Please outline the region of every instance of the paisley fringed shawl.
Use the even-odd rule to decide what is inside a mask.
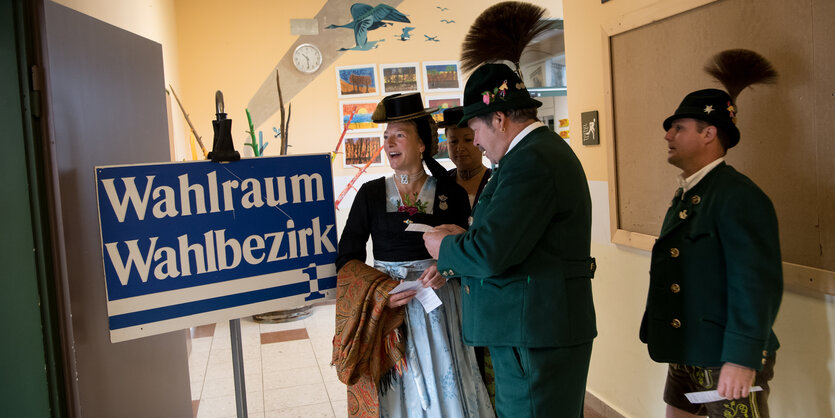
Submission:
[[[401,375],[405,367],[405,342],[397,329],[404,322],[404,308],[390,309],[386,308],[390,290],[399,283],[387,275],[357,260],[351,260],[338,271],[336,312],[332,364],[336,367],[338,378],[348,386],[348,412],[350,417],[379,417],[378,385],[381,378],[393,368]]]

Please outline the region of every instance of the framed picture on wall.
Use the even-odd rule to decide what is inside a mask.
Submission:
[[[348,127],[348,133],[357,132],[362,132],[377,131],[381,130],[381,125],[377,124],[372,121],[372,116],[377,104],[377,100],[369,101],[340,101],[340,118],[339,133],[343,130],[346,123],[350,123]]]
[[[423,69],[422,73],[424,86],[425,91],[429,93],[434,92],[462,90],[463,86],[462,75],[460,69],[460,65],[458,61],[434,61],[430,62],[423,62]]]
[[[402,64],[380,64],[380,72],[382,79],[383,95],[398,93],[419,92],[421,89],[421,77],[419,77],[419,63],[406,63]]]
[[[442,112],[446,109],[462,105],[463,102],[462,97],[459,93],[458,95],[448,95],[426,96],[426,108],[439,107],[438,111],[434,112],[432,115],[436,122],[441,122],[443,118]]]
[[[357,65],[355,66],[336,67],[336,72],[337,78],[338,98],[348,98],[374,96],[379,95],[379,86],[377,74],[376,65]]]
[[[439,129],[438,132],[438,152],[433,156],[437,160],[449,160],[448,144],[447,139],[445,133],[445,129]]]
[[[383,152],[379,151],[382,145],[382,134],[377,133],[375,134],[348,134],[344,140],[343,167],[362,166],[371,161],[370,166],[383,166]]]

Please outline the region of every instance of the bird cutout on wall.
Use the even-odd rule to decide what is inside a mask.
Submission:
[[[436,6],[436,8],[440,9],[441,11],[445,11],[449,9],[445,7]]]
[[[456,23],[455,22],[454,20],[441,19],[440,22],[443,22],[448,24],[452,23]]]
[[[434,36],[430,37],[430,36],[424,34],[426,41],[430,41],[439,42],[438,37],[439,36]]]
[[[353,20],[347,24],[341,25],[328,25],[327,29],[345,28],[353,30],[356,44],[353,48],[341,48],[340,51],[353,50],[368,50],[374,48],[379,41],[372,41],[374,45],[368,46],[368,31],[369,31],[394,24],[388,22],[400,22],[411,23],[409,19],[405,15],[389,5],[384,4],[380,4],[374,7],[361,3],[356,3],[351,6],[350,11]]]
[[[410,32],[416,28],[413,27],[404,27],[401,34],[399,35],[395,35],[395,38],[399,38],[399,40],[404,41],[411,39],[411,36]]]
[[[347,51],[351,50],[362,51],[367,51],[379,47],[378,43],[384,41],[384,39],[378,39],[380,40],[371,41],[367,41],[364,46],[361,47],[357,45],[351,48],[339,48],[338,51]]]

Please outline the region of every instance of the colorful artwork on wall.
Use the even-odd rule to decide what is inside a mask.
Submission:
[[[459,62],[457,61],[437,61],[433,62],[423,62],[423,79],[426,92],[450,91],[461,90],[463,85]]]
[[[378,91],[377,70],[375,65],[360,65],[356,66],[336,67],[337,77],[338,98],[344,98],[374,96],[379,94]]]
[[[438,130],[438,152],[434,156],[435,160],[445,159],[449,159],[448,144],[447,139],[445,134],[445,130]]]
[[[380,125],[373,122],[371,118],[378,101],[345,101],[340,103],[340,129],[344,129],[345,124],[351,121],[348,126],[349,132],[362,132],[375,131],[380,129]],[[350,117],[353,113],[353,118]]]
[[[406,63],[404,64],[381,64],[380,71],[382,78],[383,94],[414,92],[420,91],[421,85],[419,76],[419,67],[418,63]]]
[[[441,122],[443,118],[442,112],[446,109],[462,105],[462,99],[460,95],[445,95],[443,96],[427,96],[425,100],[427,108],[431,108],[438,107],[439,109],[435,112],[432,115],[436,122]]]
[[[350,8],[350,21],[342,25],[336,25],[332,24],[326,27],[326,29],[340,29],[338,28],[350,29],[354,32],[355,46],[350,48],[340,48],[339,51],[356,50],[366,51],[375,47],[380,40],[372,41],[368,41],[368,32],[383,27],[394,25],[389,22],[399,22],[410,23],[408,17],[391,6],[384,4],[379,4],[373,7],[369,5],[361,3],[354,3]]]
[[[380,148],[382,144],[382,134],[367,134],[365,135],[351,135],[345,138],[344,149],[344,167],[357,166],[361,166],[371,162],[370,166],[379,166],[383,165],[382,156],[383,153],[377,152]]]

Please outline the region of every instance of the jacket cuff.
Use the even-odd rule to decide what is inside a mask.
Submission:
[[[444,278],[448,279],[459,276],[454,270],[449,262],[449,258],[444,256],[445,252],[445,247],[448,251],[450,246],[454,245],[454,235],[450,235],[443,238],[439,250],[437,266],[438,271]]]
[[[765,362],[765,358],[770,354],[765,349],[765,341],[748,337],[738,334],[725,332],[721,362],[727,362],[750,368],[759,371]]]

